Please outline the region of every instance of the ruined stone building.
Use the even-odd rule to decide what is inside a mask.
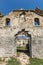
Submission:
[[[29,46],[30,56],[34,58],[43,58],[43,10],[41,10],[37,8],[34,10],[14,10],[7,15],[3,16],[0,12],[0,57],[9,57],[16,56],[16,49],[18,45],[22,46],[27,44],[28,42],[29,44]]]

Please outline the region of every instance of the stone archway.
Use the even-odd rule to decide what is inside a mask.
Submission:
[[[17,51],[24,52],[28,55],[31,56],[31,34],[28,34],[28,31],[24,31],[26,30],[24,29],[20,31],[15,35],[16,38],[15,39],[17,46]]]

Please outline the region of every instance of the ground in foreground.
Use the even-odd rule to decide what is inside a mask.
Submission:
[[[12,58],[6,62],[2,61],[4,62],[0,61],[0,65],[21,65],[21,64],[17,59],[13,58]],[[26,65],[43,65],[43,59],[41,59],[31,58],[29,60],[30,62],[31,63]]]
[[[30,58],[30,64],[27,65],[43,65],[43,59],[42,59]]]

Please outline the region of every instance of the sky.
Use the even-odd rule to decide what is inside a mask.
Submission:
[[[35,9],[36,7],[40,7],[38,8],[43,9],[43,0],[0,0],[0,11],[5,15],[6,15],[13,10],[18,9],[22,9],[20,8],[27,9],[29,10],[30,9]]]

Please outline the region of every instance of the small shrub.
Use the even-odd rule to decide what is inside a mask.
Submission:
[[[0,60],[1,61],[2,61],[1,57]]]
[[[21,65],[19,61],[17,59],[13,58],[12,57],[10,61],[9,59],[6,65]]]
[[[0,58],[0,62],[4,62],[5,60],[5,58]]]

